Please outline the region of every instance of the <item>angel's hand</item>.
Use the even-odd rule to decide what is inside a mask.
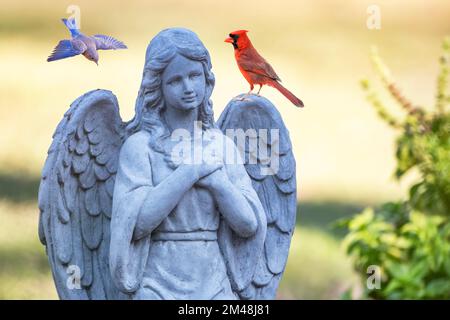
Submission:
[[[210,152],[206,152],[211,150],[207,148],[210,147],[211,142],[207,141],[202,141],[202,143],[194,144],[193,157],[188,157],[185,159],[181,159],[182,164],[181,165],[187,171],[190,176],[194,177],[195,181],[197,181],[215,172],[223,167],[223,159],[220,153]],[[187,154],[192,155],[188,152]]]
[[[216,190],[222,186],[225,186],[229,180],[224,168],[221,168],[206,176],[198,180],[195,185],[201,187],[208,189],[212,190],[210,191]]]
[[[182,169],[188,176],[193,177],[196,182],[201,179],[205,177],[222,168],[223,167],[223,163],[213,163],[191,164],[183,164],[181,165]]]

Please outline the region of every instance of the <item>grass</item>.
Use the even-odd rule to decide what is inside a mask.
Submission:
[[[346,290],[352,289],[358,285],[358,279],[351,266],[351,262],[344,252],[336,238],[320,229],[301,227],[297,227],[294,234],[290,250],[289,258],[285,273],[279,289],[279,298],[292,299],[339,299]]]
[[[56,298],[56,292],[53,285],[44,247],[40,243],[37,234],[38,210],[35,202],[22,203],[18,203],[2,200],[0,205],[0,299],[49,299]]]
[[[343,218],[348,218],[361,211],[368,204],[358,203],[349,203],[334,201],[324,201],[320,202],[316,201],[307,201],[305,202],[299,202],[298,207],[297,224],[304,228],[321,231],[338,240],[344,236],[344,230],[333,227],[336,221]]]
[[[27,175],[24,173],[9,173],[0,171],[0,192],[1,198],[18,203],[23,202],[27,202],[36,199],[39,186],[39,177],[32,175]]]

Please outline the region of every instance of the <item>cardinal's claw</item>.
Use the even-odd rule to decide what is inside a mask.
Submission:
[[[248,93],[241,96],[242,97],[237,97],[231,100],[236,101],[250,101],[252,100],[248,98],[250,94]]]

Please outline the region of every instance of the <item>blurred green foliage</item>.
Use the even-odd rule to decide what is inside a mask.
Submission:
[[[363,279],[367,277],[368,267],[372,265],[380,266],[381,275],[381,285],[379,289],[365,289],[365,297],[380,299],[450,299],[450,123],[448,82],[450,59],[450,39],[445,39],[443,45],[443,53],[440,59],[440,70],[438,78],[435,108],[430,110],[417,106],[404,97],[391,77],[390,72],[374,49],[372,53],[372,60],[384,86],[396,102],[406,113],[405,119],[400,120],[390,114],[385,106],[367,80],[362,81],[362,85],[367,94],[367,98],[381,118],[400,133],[397,142],[395,178],[400,179],[413,170],[419,173],[419,180],[409,188],[409,197],[404,201],[387,203],[375,209],[368,208],[351,219],[343,220],[338,224],[347,228],[348,233],[344,240],[347,253],[354,258],[354,267],[361,274]]]

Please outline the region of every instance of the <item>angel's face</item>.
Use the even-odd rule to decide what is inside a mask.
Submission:
[[[168,65],[162,74],[162,92],[166,103],[166,107],[170,107],[186,111],[195,109],[199,107],[203,101],[205,96],[205,90],[206,82],[203,67],[201,62],[188,59],[181,55],[176,55]]]

